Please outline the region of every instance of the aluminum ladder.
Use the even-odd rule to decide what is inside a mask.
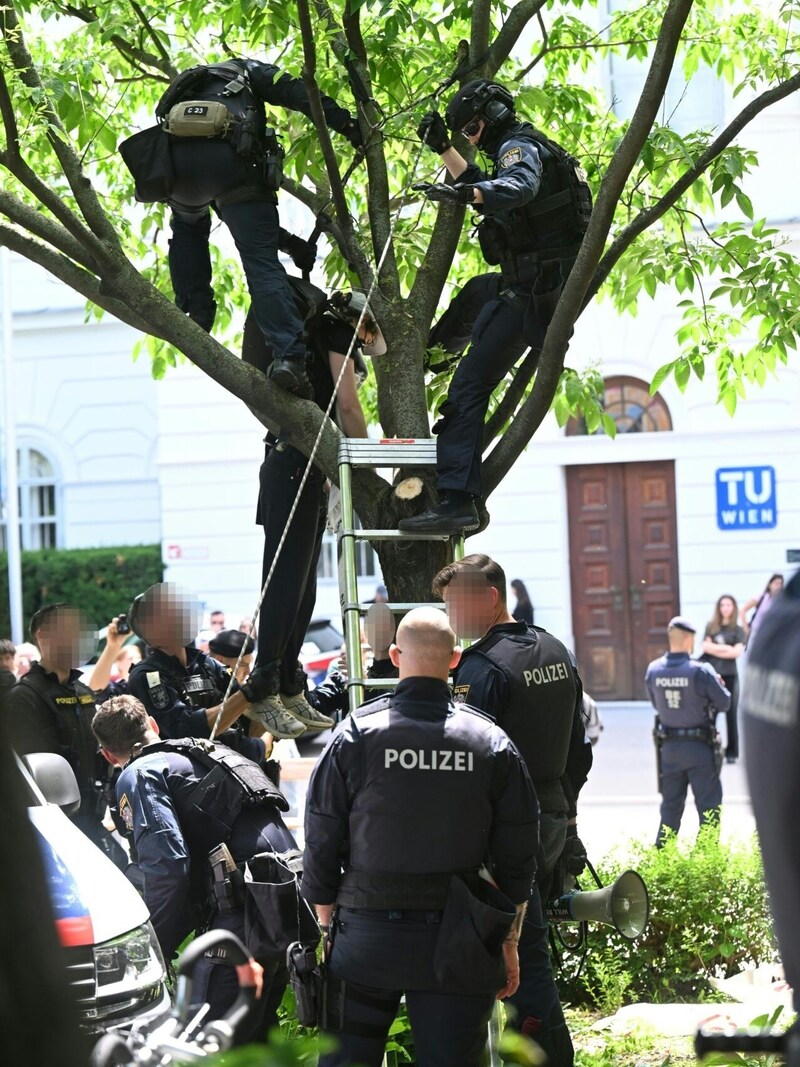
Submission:
[[[387,468],[436,466],[436,442],[432,439],[381,439],[345,438],[340,443],[338,457],[342,518],[338,536],[342,575],[342,608],[348,669],[348,694],[350,712],[364,702],[365,688],[385,689],[396,684],[394,679],[371,679],[364,677],[361,647],[361,619],[371,605],[358,600],[356,545],[358,541],[450,541],[452,548],[452,559],[461,559],[465,553],[463,535],[453,536],[446,534],[405,533],[395,529],[357,529],[353,504],[352,483],[352,468]],[[391,602],[387,605],[394,614],[399,615],[424,604]],[[429,605],[442,609],[443,603],[436,602]]]

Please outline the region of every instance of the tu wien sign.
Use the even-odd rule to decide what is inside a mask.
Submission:
[[[761,529],[774,528],[777,524],[776,478],[774,468],[770,466],[717,469],[716,476],[717,521],[720,530]]]

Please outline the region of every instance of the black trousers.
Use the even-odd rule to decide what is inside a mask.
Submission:
[[[257,666],[264,668],[274,665],[279,675],[279,692],[292,696],[303,690],[296,677],[297,661],[314,608],[317,585],[317,567],[327,514],[327,495],[324,489],[324,477],[317,467],[312,466],[261,607],[258,634]],[[294,448],[268,445],[260,472],[260,488],[257,518],[264,530],[264,548],[262,572],[262,588],[273,562],[308,461],[304,455]]]
[[[439,344],[451,353],[460,353],[471,342],[469,350],[456,369],[434,430],[438,434],[437,451],[438,488],[440,493],[455,489],[479,498],[482,494],[481,465],[483,449],[484,420],[492,394],[527,349],[540,350],[565,279],[574,260],[545,262],[522,284],[508,285],[499,273],[483,274],[472,279],[462,288],[431,332],[429,345]]]
[[[404,992],[414,1038],[416,1067],[481,1067],[494,1000],[493,994],[455,995],[437,989],[433,971],[433,955],[438,937],[441,912],[421,913],[386,912],[364,913],[349,909],[339,909],[331,958],[332,971],[347,981],[343,1030],[329,1035],[339,1044],[336,1050],[321,1057],[319,1067],[380,1067],[389,1029],[397,1014],[401,996]]]
[[[713,748],[703,740],[687,739],[676,739],[665,742],[661,749],[661,778],[660,787],[662,798],[659,829],[656,844],[660,845],[663,841],[665,828],[678,832],[685,806],[688,787],[692,789],[700,824],[719,819],[722,797],[722,787],[720,777],[715,765]]]
[[[725,712],[726,728],[726,743],[725,756],[736,760],[739,755],[738,705],[739,695],[739,684],[738,673],[730,676],[723,676],[723,680],[731,695],[731,701],[729,709]]]

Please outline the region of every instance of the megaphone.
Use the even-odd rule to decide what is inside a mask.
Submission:
[[[575,891],[560,897],[545,909],[546,918],[552,923],[589,921],[612,925],[625,939],[634,940],[646,930],[649,914],[649,899],[645,883],[637,872],[629,870],[619,876],[612,885],[593,891]]]

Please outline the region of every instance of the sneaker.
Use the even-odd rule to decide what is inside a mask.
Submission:
[[[306,371],[305,361],[301,359],[284,359],[274,359],[267,371],[267,376],[276,384],[283,389],[304,399],[310,399],[313,395],[312,385]]]
[[[288,712],[278,695],[271,695],[250,705],[244,714],[249,718],[261,724],[274,737],[293,740],[305,733],[305,725],[297,718]]]
[[[323,714],[311,706],[303,694],[291,696],[281,694],[280,699],[285,709],[309,730],[324,730],[335,726],[335,720]]]

